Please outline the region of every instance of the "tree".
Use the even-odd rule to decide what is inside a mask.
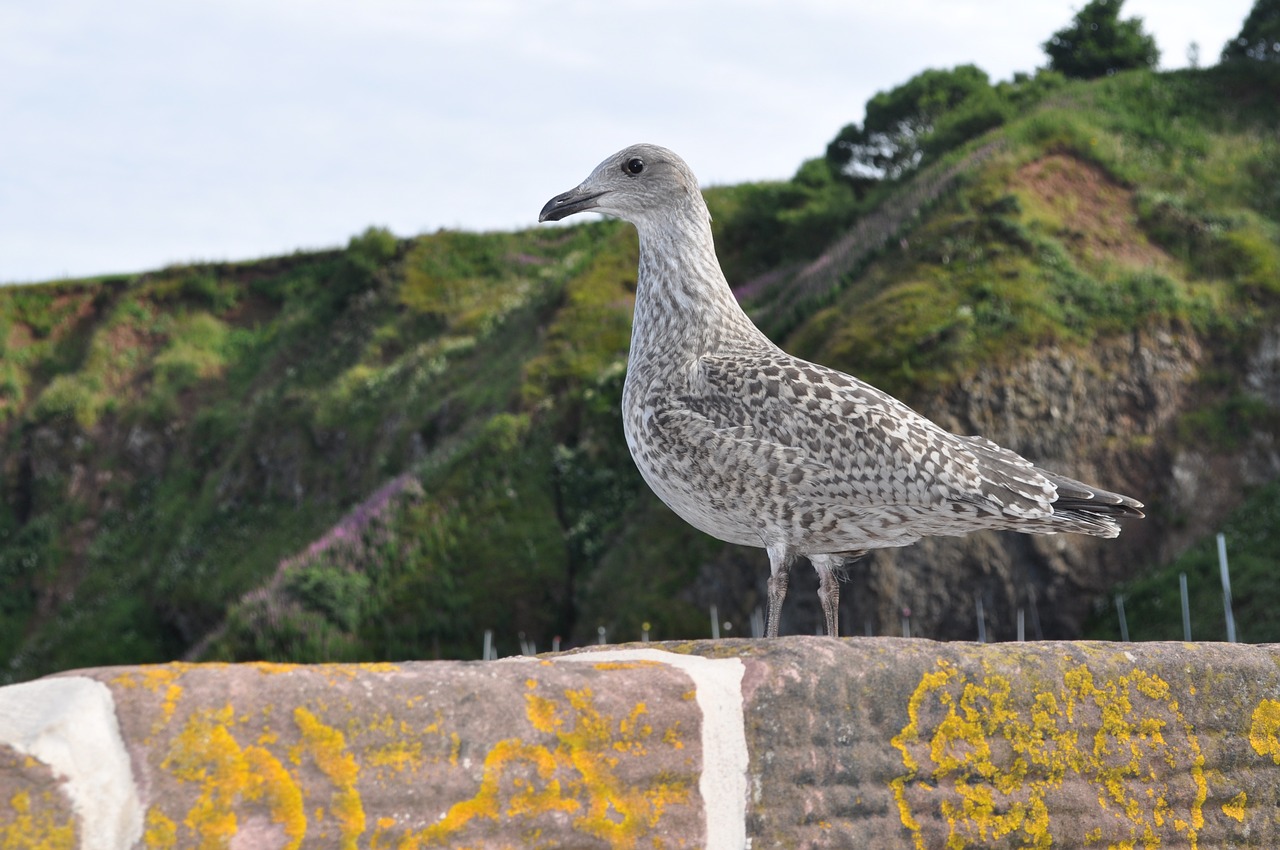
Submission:
[[[1070,26],[1055,33],[1042,47],[1050,59],[1049,68],[1075,78],[1090,79],[1130,69],[1155,67],[1160,55],[1153,37],[1144,32],[1140,17],[1121,21],[1119,15],[1123,0],[1092,0],[1076,14]]]
[[[977,118],[965,125],[964,132],[970,137],[1002,122],[987,74],[973,65],[963,65],[950,70],[927,70],[888,92],[879,92],[867,103],[864,123],[847,125],[828,146],[826,158],[831,170],[856,183],[899,177],[917,168],[926,154],[927,142],[940,120],[963,104],[982,105],[973,111]]]
[[[1227,43],[1222,52],[1222,61],[1252,60],[1280,63],[1280,0],[1258,0],[1246,19],[1238,36]]]

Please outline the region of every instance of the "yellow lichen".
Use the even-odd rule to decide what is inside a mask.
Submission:
[[[1276,764],[1280,764],[1280,701],[1264,699],[1256,706],[1252,716],[1249,738],[1251,744],[1256,753],[1261,756],[1270,756]]]
[[[1222,804],[1221,808],[1224,814],[1242,824],[1245,818],[1247,799],[1246,792],[1242,791],[1227,802]]]
[[[396,819],[387,817],[380,817],[374,825],[374,832],[369,843],[369,850],[392,850],[400,842],[394,842],[389,833],[396,827]]]
[[[300,788],[278,759],[262,746],[240,746],[231,730],[235,722],[233,708],[228,704],[221,709],[204,709],[193,713],[171,744],[169,751],[161,766],[183,782],[198,783],[200,791],[182,822],[202,850],[219,850],[229,846],[238,829],[236,808],[239,801],[262,802],[288,839],[287,848],[293,850],[301,846],[307,827]]]
[[[617,848],[633,848],[642,836],[651,834],[668,806],[689,801],[689,781],[665,777],[644,785],[619,780],[616,771],[621,759],[644,756],[647,742],[656,736],[667,742],[674,731],[667,729],[659,737],[645,719],[648,711],[644,703],[637,703],[624,717],[614,720],[597,709],[591,688],[569,689],[560,699],[540,696],[536,680],[526,681],[526,718],[535,731],[554,737],[554,745],[532,744],[513,737],[498,742],[485,754],[480,788],[472,797],[452,805],[433,826],[405,837],[400,850],[443,844],[459,846],[460,835],[472,822],[510,818],[529,819],[554,812],[572,816],[574,827]],[[527,835],[533,844],[540,829],[531,823]]]
[[[242,666],[252,669],[263,675],[279,675],[293,672],[299,669],[300,665],[292,663],[284,663],[274,662],[257,661],[253,662],[245,662]]]
[[[397,773],[401,773],[408,769],[418,767],[422,762],[422,741],[399,739],[369,751],[366,758],[369,766],[390,768]]]
[[[1068,776],[1081,777],[1098,788],[1097,807],[1115,822],[1119,847],[1136,841],[1149,848],[1179,836],[1194,848],[1203,822],[1202,807],[1207,795],[1201,750],[1192,730],[1183,719],[1165,681],[1139,669],[1099,682],[1084,664],[1064,670],[1058,688],[1039,687],[1034,694],[1016,698],[1010,678],[994,673],[972,678],[947,662],[939,662],[939,669],[925,674],[907,704],[908,723],[891,742],[901,753],[906,772],[890,782],[903,825],[912,832],[917,848],[927,846],[912,805],[934,807],[948,824],[946,847],[967,847],[1013,836],[1021,846],[1046,848],[1062,842],[1073,823],[1059,824],[1056,837],[1050,823],[1051,797]],[[1181,817],[1174,817],[1168,801],[1170,786],[1189,774],[1193,803]],[[1101,841],[1102,831],[1085,841]]]
[[[450,733],[451,745],[449,760],[450,767],[456,767],[460,753],[461,747],[461,738],[457,732]]]
[[[364,832],[366,824],[362,801],[356,785],[360,768],[352,755],[347,751],[345,737],[342,732],[321,722],[314,714],[304,707],[298,706],[294,711],[294,719],[302,735],[304,748],[316,765],[329,779],[337,790],[332,803],[332,813],[339,825],[344,850],[356,850],[358,837]]]
[[[678,750],[683,749],[684,745],[679,728],[680,724],[678,720],[664,732],[662,738],[663,743]]]
[[[177,845],[177,824],[157,808],[153,807],[147,810],[144,838],[145,846],[150,850],[171,850]]]
[[[195,665],[179,662],[169,664],[145,666],[128,670],[111,679],[112,684],[125,689],[142,688],[156,694],[164,693],[161,705],[161,715],[152,726],[150,732],[153,736],[171,721],[184,691],[177,681],[185,672]]]
[[[23,790],[15,793],[8,801],[8,813],[0,807],[0,850],[72,850],[78,845],[73,817],[69,813],[64,821],[57,815],[57,806],[47,790],[38,803],[33,803],[30,792]]]

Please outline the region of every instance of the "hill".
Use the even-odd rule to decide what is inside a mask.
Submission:
[[[616,221],[506,233],[441,232],[405,240],[372,228],[343,250],[0,290],[0,682],[78,666],[181,658],[323,660],[478,657],[487,628],[501,649],[609,638],[705,636],[710,603],[741,632],[763,596],[764,554],[721,544],[687,528],[646,491],[627,455],[618,414],[637,262],[634,231]],[[1152,515],[1113,542],[986,534],[881,553],[854,568],[841,619],[879,633],[898,633],[908,607],[914,635],[973,638],[975,602],[985,606],[989,636],[1011,638],[1017,609],[1027,612],[1031,636],[1078,637],[1093,606],[1114,584],[1174,561],[1257,491],[1247,510],[1271,510],[1280,462],[1280,122],[1274,69],[1228,66],[1169,74],[1135,71],[1092,82],[1056,82],[972,133],[957,135],[918,172],[874,187],[851,186],[815,159],[788,182],[708,189],[722,259],[750,312],[787,350],[867,378],[951,429],[987,435],[1045,464],[1144,499]],[[800,569],[782,628],[808,632],[820,617]],[[1276,625],[1259,616],[1245,639],[1280,639]]]

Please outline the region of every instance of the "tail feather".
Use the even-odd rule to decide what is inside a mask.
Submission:
[[[980,462],[984,494],[1001,507],[1001,512],[1009,523],[1005,527],[1029,533],[1047,533],[1071,532],[1111,538],[1120,534],[1119,518],[1143,518],[1142,503],[1128,496],[1102,489],[1039,467],[1017,454],[981,436],[960,437],[964,445]]]
[[[1124,517],[1141,518],[1145,516],[1142,503],[1128,496],[1090,486],[1074,479],[1040,470],[1057,487],[1058,495],[1053,503],[1054,513],[1065,512],[1092,514],[1108,517]]]

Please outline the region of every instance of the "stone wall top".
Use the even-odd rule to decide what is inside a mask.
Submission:
[[[919,640],[794,638],[634,644],[499,661],[340,665],[180,664],[92,669],[0,689],[0,847],[89,848],[313,848],[542,847],[660,848],[821,847],[1280,846],[1280,645],[1039,643],[982,645]]]

